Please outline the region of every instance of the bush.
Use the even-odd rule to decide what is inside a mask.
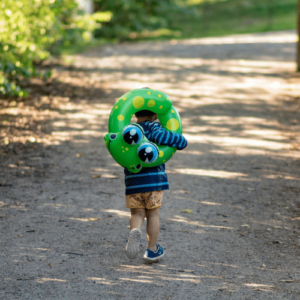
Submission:
[[[20,83],[23,79],[35,76],[42,76],[46,78],[50,76],[49,72],[41,73],[35,70],[34,64],[42,61],[46,59],[52,54],[59,54],[63,46],[67,44],[84,42],[93,38],[91,33],[96,27],[96,20],[83,14],[78,8],[76,0],[1,0],[0,9],[0,94],[22,97],[27,96],[27,92],[21,88]]]
[[[116,38],[127,39],[131,32],[140,32],[144,30],[152,30],[169,26],[169,21],[168,16],[170,12],[178,10],[177,4],[171,0],[113,0],[115,1],[107,0],[94,0],[96,11],[109,11],[112,13],[112,17],[109,21],[102,24],[101,28],[95,31],[95,37],[104,36],[110,38]]]

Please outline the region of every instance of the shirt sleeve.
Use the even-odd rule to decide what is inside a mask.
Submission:
[[[147,124],[151,133],[151,137],[150,140],[158,145],[164,145],[172,147],[176,147],[179,151],[180,150],[184,149],[187,145],[187,141],[184,137],[183,135],[177,133],[173,133],[164,129],[160,123],[158,122],[150,122]]]

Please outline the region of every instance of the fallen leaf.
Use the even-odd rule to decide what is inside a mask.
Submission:
[[[51,197],[48,199],[52,200],[56,200],[56,199],[55,195],[54,197]]]
[[[180,208],[181,211],[185,213],[192,213],[193,209],[184,209]]]
[[[241,227],[249,227],[249,225],[248,224],[245,224],[241,225]]]
[[[49,266],[52,267],[52,265],[53,264],[49,263]]]
[[[82,153],[78,153],[77,152],[76,157],[81,157],[85,155]]]
[[[95,175],[90,177],[93,179],[100,178],[101,178],[101,175]]]
[[[99,219],[97,218],[89,218],[89,221],[97,221]]]

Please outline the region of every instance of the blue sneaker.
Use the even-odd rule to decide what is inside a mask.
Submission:
[[[139,252],[139,247],[142,233],[141,232],[139,229],[133,229],[130,233],[129,235],[128,242],[125,249],[126,254],[128,258],[133,259],[137,257]]]
[[[161,259],[164,255],[164,250],[158,243],[157,246],[157,251],[155,252],[149,249],[147,249],[144,255],[144,259],[150,262],[156,262]]]

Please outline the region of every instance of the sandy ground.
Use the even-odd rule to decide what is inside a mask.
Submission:
[[[272,33],[164,42],[113,45],[101,47],[87,53],[69,58],[69,65],[55,65],[54,80],[44,85],[37,81],[31,83],[32,97],[24,102],[1,100],[0,223],[1,228],[0,263],[0,299],[250,299],[300,299],[299,225],[300,221],[300,103],[299,96],[300,80],[294,75],[296,32],[276,32]],[[159,242],[166,250],[165,260],[156,264],[145,264],[142,257],[147,245],[144,226],[139,258],[131,261],[123,253],[129,230],[129,213],[125,206],[123,172],[110,156],[103,142],[103,137],[107,131],[108,116],[114,102],[127,91],[146,86],[168,93],[181,114],[184,131],[190,146],[178,153],[166,164],[171,188],[165,193],[161,216],[161,230]]]

